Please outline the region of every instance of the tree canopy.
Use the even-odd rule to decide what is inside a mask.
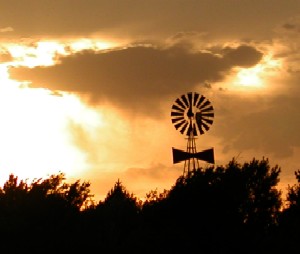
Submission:
[[[116,253],[121,251],[149,253],[254,253],[281,253],[286,249],[295,253],[298,249],[298,240],[300,236],[300,169],[294,173],[298,183],[288,187],[285,206],[283,206],[283,198],[278,186],[281,169],[276,165],[271,167],[268,159],[254,160],[240,164],[234,159],[224,166],[212,166],[195,170],[187,177],[180,176],[171,188],[160,193],[156,190],[150,190],[143,201],[128,191],[119,178],[103,200],[94,201],[90,189],[90,183],[78,180],[68,184],[63,173],[52,175],[45,179],[36,179],[29,183],[12,174],[0,189],[0,229],[2,249],[10,253],[19,253],[24,250],[33,253],[42,250],[49,253],[65,251],[70,252],[91,252],[95,250],[106,253]]]

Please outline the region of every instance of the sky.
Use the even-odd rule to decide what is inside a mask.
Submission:
[[[272,166],[281,166],[280,186],[284,192],[288,184],[294,184],[294,171],[298,170],[300,148],[299,121],[300,109],[300,0],[143,0],[43,0],[12,0],[8,1],[0,0],[0,182],[4,182],[12,172],[22,179],[45,177],[58,172],[64,172],[68,180],[80,179],[91,182],[91,188],[96,200],[101,200],[119,179],[130,193],[142,198],[151,190],[170,189],[183,170],[183,163],[173,165],[172,148],[186,149],[186,137],[176,130],[171,121],[171,107],[178,97],[189,92],[196,92],[206,97],[214,107],[214,122],[209,131],[197,138],[196,143],[199,151],[214,147],[215,165],[226,165],[233,157],[240,163],[254,159],[268,158]],[[209,166],[206,162],[201,162],[203,167]]]

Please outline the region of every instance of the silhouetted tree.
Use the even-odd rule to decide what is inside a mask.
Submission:
[[[99,203],[96,209],[102,210],[105,215],[106,220],[110,222],[110,230],[113,232],[123,229],[127,229],[128,227],[132,227],[132,224],[136,218],[139,210],[137,200],[134,195],[129,193],[119,180],[115,184],[113,188],[108,193],[104,201]]]
[[[146,220],[151,220],[151,216],[152,218],[154,215],[154,219],[157,219],[156,216],[157,213],[160,208],[168,196],[169,192],[167,189],[163,190],[163,192],[159,193],[157,189],[156,189],[148,192],[141,208],[142,208],[143,217],[146,218],[148,219]]]
[[[299,253],[300,225],[300,170],[295,171],[295,175],[297,183],[291,186],[289,184],[287,189],[286,206],[283,210],[280,217],[279,222],[279,228],[275,234],[272,239],[272,245],[270,245],[270,248],[273,253]]]
[[[72,245],[70,243],[76,235],[76,226],[81,206],[91,197],[89,188],[90,184],[86,182],[81,184],[78,180],[72,184],[64,183],[65,178],[63,173],[56,175],[52,175],[46,179],[34,179],[30,185],[24,180],[18,181],[18,177],[11,174],[0,190],[0,231],[1,239],[4,241],[1,246],[4,250],[7,246],[8,250],[13,247],[15,253],[26,250],[32,252],[36,249],[43,248],[48,242],[48,250],[55,250],[58,248],[66,248]],[[18,241],[18,245],[13,245],[14,241]]]
[[[127,252],[132,253],[210,253],[229,254],[242,253],[248,254],[271,253],[283,253],[286,248],[291,252],[297,252],[300,223],[300,171],[294,172],[299,183],[288,188],[287,201],[288,205],[281,213],[281,193],[277,188],[280,171],[279,166],[271,167],[265,158],[240,164],[234,159],[224,166],[214,166],[196,169],[187,177],[179,177],[171,189],[160,192],[153,190],[146,194],[146,200],[142,202],[128,192],[118,179],[103,201],[93,202],[89,182],[82,183],[78,180],[72,183],[66,183],[64,174],[51,175],[48,179],[36,179],[29,183],[11,174],[0,190],[0,244],[3,251],[9,253],[28,252],[32,253],[49,252],[91,252],[95,250],[105,253]]]
[[[300,211],[300,170],[298,170],[294,172],[297,182],[297,184],[290,186],[289,184],[288,188],[287,199],[287,203],[288,209]]]
[[[137,227],[140,208],[139,202],[134,195],[129,193],[120,181],[118,180],[113,187],[108,193],[104,201],[100,201],[95,207],[91,207],[84,212],[86,217],[85,224],[89,224],[88,229],[92,233],[91,237],[95,242],[98,245],[102,246],[101,249],[111,252],[124,248],[128,241],[133,241],[131,234]]]
[[[149,241],[154,242],[152,252],[162,247],[166,251],[181,251],[190,252],[197,249],[203,253],[254,253],[272,226],[276,225],[281,203],[280,194],[276,187],[280,170],[277,166],[270,168],[268,159],[258,160],[254,159],[248,163],[241,165],[233,159],[228,165],[195,170],[189,177],[179,177],[165,198],[161,199],[159,203],[152,207],[151,216],[144,217],[147,223],[151,217],[151,223],[147,228]],[[149,202],[143,210],[143,215],[149,215]],[[247,249],[243,247],[252,243]]]
[[[243,203],[241,207],[241,211],[243,214],[244,223],[252,228],[257,232],[266,233],[264,232],[277,223],[280,208],[282,204],[280,196],[281,196],[281,192],[276,187],[279,181],[280,168],[277,165],[271,169],[268,159],[264,159],[260,161],[254,159],[249,163],[245,163],[242,168],[245,180],[245,185],[247,192],[247,199]]]

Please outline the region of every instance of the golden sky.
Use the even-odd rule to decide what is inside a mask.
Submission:
[[[282,167],[281,184],[283,188],[294,181],[294,171],[298,169],[300,141],[300,97],[299,75],[300,43],[300,2],[291,0],[253,0],[249,1],[225,0],[63,0],[56,0],[0,1],[0,182],[6,181],[9,173],[14,173],[23,179],[46,176],[60,171],[66,173],[67,179],[80,179],[90,181],[97,201],[104,196],[119,178],[129,191],[142,198],[151,190],[169,189],[183,170],[183,164],[172,165],[172,146],[184,149],[187,140],[172,125],[170,115],[172,105],[177,97],[188,92],[198,92],[210,100],[215,110],[215,118],[210,130],[197,139],[197,150],[214,147],[216,164],[223,165],[235,157],[242,163],[253,158],[269,157],[272,166],[276,164]]]

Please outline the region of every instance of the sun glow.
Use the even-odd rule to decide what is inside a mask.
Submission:
[[[245,88],[249,88],[258,89],[265,88],[266,84],[266,81],[270,75],[274,74],[274,71],[276,71],[280,68],[281,64],[280,60],[276,60],[272,58],[272,54],[271,56],[270,54],[263,57],[262,61],[258,64],[251,68],[238,68],[235,80],[233,82],[236,87]]]
[[[43,42],[37,42],[34,46],[30,45],[29,46],[25,45],[11,44],[7,45],[7,49],[9,53],[10,53],[14,60],[12,65],[21,65],[30,67],[41,66],[47,66],[55,64],[55,55],[62,55],[66,54],[64,47],[62,44],[55,42],[45,41]]]
[[[68,128],[70,121],[81,123],[84,127],[85,131],[91,132],[103,125],[103,120],[100,113],[84,105],[78,97],[68,94],[61,94],[57,96],[45,89],[22,88],[19,83],[9,79],[7,72],[7,66],[2,64],[0,67],[0,119],[1,123],[0,128],[0,183],[7,179],[9,174],[13,173],[23,179],[31,179],[39,177],[43,177],[61,171],[72,177],[76,177],[80,172],[87,169],[86,155],[73,144],[72,134],[69,128]]]
[[[262,85],[262,81],[260,75],[263,69],[262,68],[260,65],[258,65],[254,67],[249,69],[242,69],[238,72],[237,77],[238,81],[241,86],[255,87],[259,87]]]
[[[72,54],[84,50],[92,50],[97,51],[106,50],[118,46],[118,44],[114,42],[99,40],[95,40],[83,38],[72,41],[40,41],[35,43],[21,44],[9,43],[3,45],[4,51],[6,51],[12,56],[13,60],[10,65],[14,66],[18,65],[30,67],[30,68],[38,66],[48,66],[56,64],[60,56],[64,56]]]
[[[96,51],[105,50],[112,48],[117,46],[117,44],[113,42],[103,41],[99,41],[85,38],[81,38],[83,39],[80,39],[70,43],[69,46],[70,50],[73,52],[75,52],[87,49],[91,49]]]
[[[66,41],[47,41],[1,44],[1,51],[8,54],[12,57],[0,65],[0,182],[6,180],[9,174],[13,173],[23,179],[29,179],[46,176],[61,171],[72,177],[89,168],[87,156],[74,142],[73,134],[69,123],[75,123],[90,135],[104,126],[101,113],[85,105],[77,96],[66,93],[57,93],[44,89],[33,89],[26,83],[21,83],[10,79],[8,69],[13,66],[26,66],[30,68],[38,66],[48,66],[56,64],[60,56],[72,54],[84,49],[99,50],[106,50],[116,44],[100,40],[79,39]]]

